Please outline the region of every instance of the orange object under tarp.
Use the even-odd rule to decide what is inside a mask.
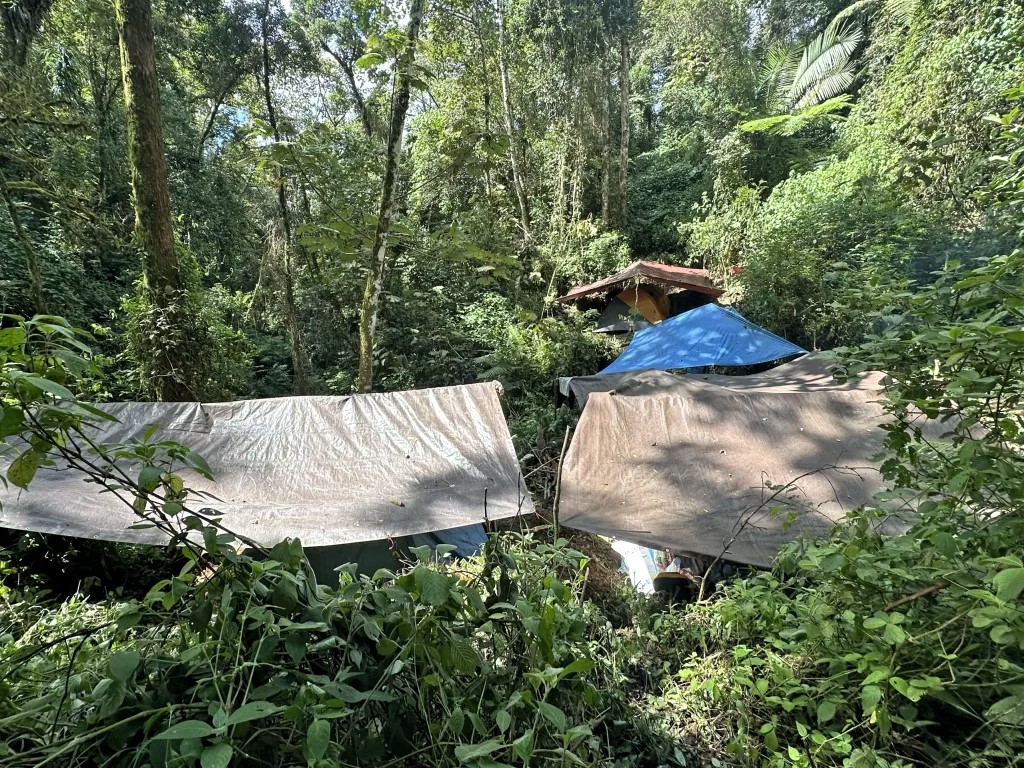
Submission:
[[[619,292],[615,297],[638,312],[649,322],[653,324],[660,322],[668,317],[670,313],[668,300],[666,295],[659,291],[653,292],[644,287],[634,286]]]

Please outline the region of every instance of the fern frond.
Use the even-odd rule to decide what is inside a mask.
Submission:
[[[852,95],[845,93],[824,101],[790,115],[789,119],[776,125],[769,129],[769,133],[782,136],[792,136],[806,127],[824,119],[833,122],[844,120],[844,116],[837,114],[840,110],[847,108],[852,102]]]
[[[753,133],[765,131],[770,131],[775,127],[791,119],[792,116],[788,114],[782,114],[748,121],[738,125],[739,130],[746,133]]]

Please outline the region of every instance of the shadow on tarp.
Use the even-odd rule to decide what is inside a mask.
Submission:
[[[173,403],[137,403],[108,406],[122,422],[102,425],[97,440],[115,443],[138,439],[151,423],[164,425],[158,437],[181,442],[207,458],[216,479],[213,483],[191,472],[182,472],[186,484],[200,495],[189,506],[217,508],[225,528],[267,547],[286,538],[298,538],[309,550],[421,535],[533,512],[494,384],[476,384],[410,392],[338,397],[285,398],[217,404]],[[0,523],[2,527],[98,540],[164,544],[168,535],[154,529],[130,529],[138,520],[125,502],[65,466],[41,469],[28,490],[0,489]]]
[[[563,467],[560,521],[567,525],[651,547],[664,548],[763,567],[771,565],[781,547],[800,536],[824,536],[850,510],[870,502],[883,486],[875,458],[882,450],[885,432],[878,426],[886,420],[876,392],[859,390],[747,393],[677,377],[672,386],[648,388],[641,386],[590,395]],[[883,522],[883,529],[894,534],[906,529],[908,520],[893,517]]]

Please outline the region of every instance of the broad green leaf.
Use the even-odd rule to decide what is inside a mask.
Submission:
[[[307,654],[307,644],[301,632],[287,635],[285,642],[285,648],[292,660],[297,664]]]
[[[819,724],[824,724],[830,722],[835,716],[837,707],[835,702],[828,700],[820,702],[817,708],[817,717]]]
[[[468,763],[477,759],[488,756],[503,748],[502,743],[495,739],[490,739],[483,742],[475,744],[464,744],[455,748],[455,755],[458,760],[463,763]]]
[[[227,768],[231,761],[233,754],[233,747],[225,743],[217,743],[205,747],[201,753],[200,762],[201,768]]]
[[[207,479],[212,479],[213,475],[212,470],[203,456],[194,451],[189,451],[186,455],[184,460],[189,466]]]
[[[75,400],[74,395],[65,387],[50,379],[38,376],[27,376],[21,380],[47,393],[66,400]]]
[[[996,594],[1001,600],[1008,601],[1016,600],[1020,594],[1024,591],[1024,568],[1009,568],[997,573],[993,580],[993,584],[996,588]]]
[[[862,688],[861,695],[861,699],[864,717],[870,716],[876,710],[878,705],[881,700],[883,693],[881,687],[874,685],[867,685]]]
[[[226,725],[233,725],[271,716],[283,711],[284,708],[266,701],[252,701],[244,704],[229,715],[226,721]]]
[[[420,565],[415,570],[415,584],[420,591],[423,602],[432,606],[440,606],[446,602],[450,593],[450,584],[447,576],[424,565]]]
[[[529,761],[534,748],[534,733],[533,729],[528,729],[518,738],[513,742],[512,747],[514,753],[525,763]]]
[[[26,489],[41,465],[43,460],[43,455],[33,448],[29,448],[19,455],[11,464],[7,472],[7,478],[9,482],[19,488]]]
[[[152,466],[144,466],[139,474],[138,481],[139,486],[144,490],[148,492],[152,491],[159,485],[162,473],[159,467]]]
[[[368,69],[378,65],[383,64],[385,60],[383,56],[375,52],[370,52],[359,57],[354,63],[355,66],[359,68]]]
[[[501,709],[496,713],[495,720],[497,726],[500,732],[503,733],[508,730],[508,729],[511,724],[512,718],[509,712],[505,709]]]
[[[19,433],[23,422],[23,413],[22,409],[16,406],[10,406],[2,408],[2,416],[0,416],[0,439]]]
[[[311,758],[317,760],[323,758],[327,751],[330,742],[331,730],[330,723],[326,720],[319,719],[313,721],[307,730],[306,739],[306,746]]]
[[[1016,727],[1024,726],[1024,695],[1019,694],[1014,696],[1004,698],[994,704],[987,710],[986,715],[990,720]]]
[[[0,348],[10,349],[20,347],[25,340],[26,336],[24,328],[17,326],[13,326],[4,329],[0,329]]]
[[[562,669],[559,675],[560,679],[576,673],[584,674],[593,670],[596,666],[595,662],[590,659],[584,658],[580,658],[572,662]]]
[[[205,722],[193,719],[183,721],[174,725],[152,738],[155,740],[177,740],[197,738],[203,738],[212,735],[215,731],[211,725]]]
[[[111,656],[109,660],[109,665],[112,677],[117,681],[124,682],[130,678],[139,665],[141,658],[139,653],[135,651],[122,651]]]
[[[566,716],[562,710],[555,706],[545,701],[541,701],[538,705],[538,709],[543,717],[560,731],[565,731],[567,722]]]
[[[476,671],[479,661],[479,657],[473,642],[468,638],[460,636],[456,636],[452,638],[451,651],[451,659],[453,666],[457,672],[464,674],[470,674]]]

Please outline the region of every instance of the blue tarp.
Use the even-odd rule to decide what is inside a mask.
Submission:
[[[807,352],[800,347],[747,320],[734,310],[713,304],[707,304],[638,331],[629,345],[613,362],[598,373],[605,374],[629,371],[686,369],[710,366],[743,366],[769,362]]]

